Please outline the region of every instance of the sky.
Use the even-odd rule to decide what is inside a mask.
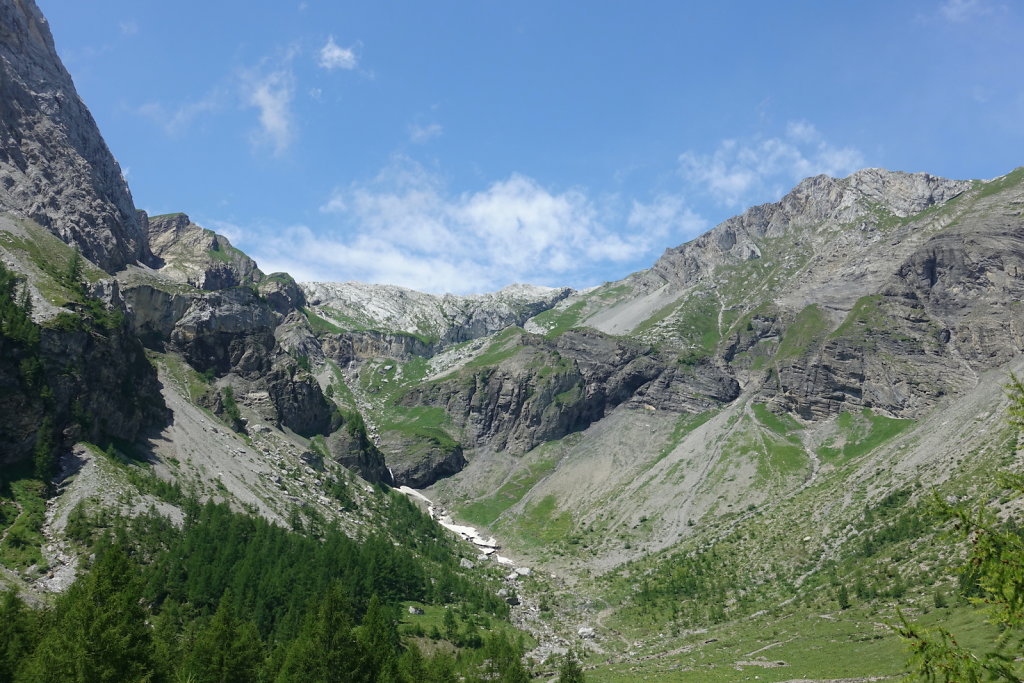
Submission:
[[[777,200],[803,178],[821,173],[841,177],[867,166],[961,178],[993,178],[1024,164],[1024,4],[1013,0],[781,1],[459,0],[344,2],[336,0],[177,0],[39,0],[63,60],[129,182],[137,206],[153,215],[184,210],[197,223],[226,235],[268,272],[287,271],[301,281],[361,281],[394,284],[437,293],[489,292],[515,282],[582,288],[620,279],[749,206]]]

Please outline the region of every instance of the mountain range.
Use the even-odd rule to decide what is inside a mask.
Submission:
[[[5,549],[26,502],[13,496],[0,546],[4,583],[43,604],[82,573],[86,547],[69,532],[77,510],[132,518],[150,509],[180,525],[184,507],[154,481],[292,529],[330,522],[354,539],[383,521],[376,491],[390,487],[419,490],[437,517],[447,516],[497,536],[498,554],[464,543],[462,572],[470,576],[489,566],[512,600],[512,622],[535,638],[535,659],[578,646],[594,679],[740,680],[756,671],[762,680],[895,675],[905,666],[894,635],[878,624],[904,610],[949,620],[957,587],[947,570],[960,556],[923,512],[932,494],[998,496],[991,472],[1019,466],[1016,436],[1005,420],[1004,383],[1024,366],[1024,167],[991,180],[955,180],[870,168],[843,178],[811,176],[776,202],[750,208],[688,243],[668,249],[649,269],[584,291],[517,284],[487,295],[439,296],[393,286],[348,282],[299,283],[286,273],[265,273],[225,237],[195,224],[184,212],[152,217],[136,208],[123,175],[57,55],[46,21],[30,0],[0,0],[0,254],[11,297],[28,318],[10,314],[0,340],[0,462],[11,480],[52,454],[53,489],[28,538],[36,554]]]

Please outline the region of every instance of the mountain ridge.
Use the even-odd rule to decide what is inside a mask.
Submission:
[[[393,507],[387,485],[427,488],[440,510],[495,534],[535,574],[513,572],[464,548],[464,574],[498,572],[519,624],[561,648],[595,636],[593,653],[612,647],[619,628],[649,645],[658,659],[679,648],[680,632],[804,603],[824,611],[838,585],[849,586],[867,610],[887,608],[876,587],[894,600],[909,586],[916,609],[932,590],[949,590],[936,576],[951,560],[929,551],[937,536],[918,521],[928,493],[991,492],[991,469],[1019,466],[1017,442],[1001,421],[1002,383],[1024,358],[1024,167],[990,181],[964,181],[868,168],[841,179],[811,176],[776,202],[754,206],[683,245],[670,248],[648,269],[585,291],[517,285],[484,295],[433,295],[385,285],[297,282],[286,273],[267,273],[223,236],[197,225],[184,213],[149,216],[135,209],[127,185],[57,56],[43,17],[30,1],[0,0],[2,126],[0,230],[6,320],[0,331],[0,461],[6,473],[40,464],[54,491],[39,563],[4,569],[4,580],[30,594],[67,586],[76,566],[69,507],[88,504],[115,516],[138,517],[151,502],[175,525],[184,520],[180,491],[310,533],[332,526],[364,541]],[[628,644],[615,652],[633,667],[643,662]]]

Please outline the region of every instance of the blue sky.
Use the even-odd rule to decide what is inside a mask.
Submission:
[[[721,2],[684,2],[433,0],[400,2],[270,1],[38,0],[52,27],[58,50],[128,179],[137,205],[153,214],[184,210],[198,223],[224,233],[269,271],[286,270],[301,280],[361,280],[460,293],[493,290],[514,282],[583,287],[621,278],[749,205],[775,200],[808,174],[844,175],[868,165],[961,178],[994,178],[1024,163],[1024,5],[1008,0]]]

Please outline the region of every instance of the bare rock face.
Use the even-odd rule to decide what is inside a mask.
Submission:
[[[258,286],[259,293],[271,306],[276,312],[282,315],[287,315],[292,311],[297,311],[306,305],[306,301],[302,291],[293,278],[288,273],[273,273],[261,280]]]
[[[438,296],[389,285],[378,285],[351,282],[347,283],[302,283],[307,303],[316,313],[342,330],[402,333],[416,337],[429,344],[444,346],[489,335],[511,326],[521,326],[527,319],[550,308],[573,292],[570,288],[552,288],[527,285],[512,285],[497,292],[477,295],[458,296],[449,294]]]
[[[385,462],[385,458],[368,436],[361,422],[350,417],[343,427],[333,432],[326,440],[326,444],[332,458],[338,463],[355,472],[368,481],[395,485],[394,477]]]
[[[30,458],[44,416],[49,416],[53,427],[60,431],[56,440],[71,442],[82,439],[101,444],[111,437],[132,441],[149,428],[163,423],[167,415],[160,393],[155,371],[146,358],[144,350],[130,327],[123,321],[108,327],[97,327],[88,320],[68,315],[57,323],[41,326],[38,351],[31,353],[0,334],[0,451],[0,463],[10,463]],[[28,373],[20,364],[31,355],[38,358],[37,370]]]
[[[811,419],[865,406],[903,417],[916,417],[942,396],[957,394],[973,386],[979,374],[1008,362],[1024,350],[1024,312],[1017,303],[1024,297],[1024,229],[1018,208],[1024,201],[1024,187],[1019,185],[995,197],[979,200],[961,221],[927,239],[894,269],[875,294],[862,297],[834,331],[799,357],[779,364],[777,383],[767,382],[761,394],[778,400],[789,410]]]
[[[33,219],[69,244],[77,245],[85,257],[110,273],[122,269],[126,264],[149,260],[147,244],[132,198],[119,168],[56,53],[47,22],[32,0],[0,0],[0,207]]]
[[[414,488],[421,488],[431,485],[439,479],[453,475],[462,470],[467,464],[461,445],[447,439],[395,431],[387,431],[382,434],[380,449],[386,453],[386,460],[396,486],[404,485]]]
[[[184,283],[203,290],[215,290],[257,284],[263,277],[255,262],[242,252],[234,248],[225,237],[192,223],[185,213],[177,213],[144,218],[143,223],[154,261],[162,274],[175,281]]]
[[[807,178],[778,202],[756,206],[735,217],[728,219],[707,233],[688,243],[668,250],[640,280],[647,289],[655,289],[666,283],[683,287],[702,279],[712,280],[716,267],[761,258],[761,239],[781,237],[795,228],[814,226],[826,223],[833,225],[851,224],[868,215],[882,213],[898,217],[907,217],[934,205],[944,203],[971,187],[971,182],[940,178],[924,173],[911,174],[877,169],[863,169],[846,178],[838,179],[823,175]]]
[[[739,390],[736,381],[710,364],[681,372],[657,356],[650,347],[588,329],[571,330],[553,341],[537,335],[523,334],[515,341],[521,348],[515,354],[492,367],[461,371],[455,378],[443,380],[411,392],[403,399],[409,405],[426,403],[443,407],[473,445],[520,454],[542,443],[586,428],[620,404],[629,402],[634,407],[651,404],[684,412],[697,412],[737,397]]]

